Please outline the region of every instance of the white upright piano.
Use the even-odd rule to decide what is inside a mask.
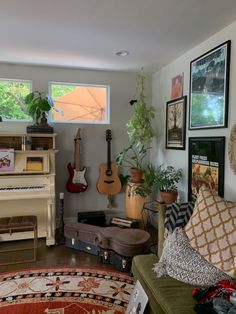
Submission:
[[[46,237],[46,245],[50,246],[55,244],[55,176],[55,155],[57,151],[55,145],[56,133],[0,133],[0,217],[8,216],[27,215],[36,215],[38,219],[38,237]],[[26,239],[32,236],[30,233],[25,232],[9,234],[0,234],[0,238],[2,241]],[[24,144],[27,139],[27,145]]]

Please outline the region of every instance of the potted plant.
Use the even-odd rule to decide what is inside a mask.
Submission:
[[[150,163],[144,168],[143,173],[143,183],[137,186],[134,192],[136,195],[140,195],[141,197],[145,198],[152,194],[152,192],[155,192],[156,188],[156,183],[155,185],[156,180],[156,176],[157,172],[156,168],[151,164]]]
[[[152,127],[152,121],[155,116],[155,109],[153,106],[146,104],[146,99],[144,93],[144,85],[145,77],[143,73],[140,73],[137,78],[137,98],[136,102],[134,106],[134,113],[130,118],[127,123],[127,132],[131,143],[135,143],[139,144],[149,143],[151,139],[152,139],[154,135],[154,131]]]
[[[182,169],[177,169],[174,167],[170,165],[165,166],[161,165],[158,169],[156,174],[155,183],[157,188],[160,192],[160,195],[164,203],[172,203],[177,200],[178,192],[177,184],[182,178],[183,174]]]
[[[143,73],[140,73],[137,78],[137,100],[133,101],[135,103],[133,115],[130,118],[127,123],[127,133],[129,137],[130,142],[129,146],[124,148],[116,157],[116,163],[120,166],[129,167],[131,170],[131,182],[135,183],[139,183],[143,182],[143,171],[146,166],[146,162],[145,158],[147,155],[150,148],[150,142],[154,135],[154,131],[152,127],[152,120],[155,116],[155,110],[153,106],[147,104],[144,93],[144,83],[145,77]],[[126,178],[130,178],[128,175]]]
[[[34,91],[33,91],[26,96],[24,100],[27,107],[28,111],[31,116],[33,120],[33,125],[27,127],[27,131],[28,133],[37,132],[42,132],[53,133],[53,129],[47,122],[47,116],[49,111],[54,108],[54,103],[52,97],[49,96],[44,93],[46,92]]]
[[[143,159],[145,158],[150,147],[148,147],[143,144],[138,145],[134,142],[127,147],[122,150],[116,157],[116,162],[118,166],[129,167],[131,172],[131,176],[130,175],[126,176],[127,180],[131,178],[131,180],[131,182],[135,183],[139,183],[143,182],[143,172],[145,165],[144,167]]]
[[[150,168],[147,158],[148,153],[151,148],[150,143],[154,135],[154,131],[152,127],[152,120],[155,115],[155,111],[154,107],[147,104],[144,94],[144,83],[145,77],[142,72],[137,78],[137,90],[136,88],[137,99],[131,102],[134,104],[134,111],[127,123],[127,133],[129,138],[130,144],[121,151],[116,157],[116,161],[119,166],[125,167],[129,167],[131,174],[126,175],[122,175],[122,183],[126,185],[125,198],[125,211],[128,218],[137,219],[140,223],[140,227],[145,227],[147,218],[142,212],[144,203],[147,201],[147,197],[149,194],[151,185],[149,185],[152,180],[149,180]]]

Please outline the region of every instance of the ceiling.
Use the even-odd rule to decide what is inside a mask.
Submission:
[[[84,0],[0,0],[0,62],[47,65],[92,69],[136,71],[143,67],[145,71],[154,72],[236,20],[236,0],[230,0]],[[126,57],[115,56],[115,51],[126,50],[131,53]]]

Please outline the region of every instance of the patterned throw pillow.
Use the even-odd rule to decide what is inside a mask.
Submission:
[[[232,277],[236,278],[236,203],[227,201],[212,192],[206,187],[201,187],[196,201],[194,211],[188,223],[185,227],[185,231],[191,246],[204,257],[207,261],[223,271]]]
[[[204,286],[208,286],[215,285],[219,280],[228,279],[232,279],[220,270],[209,263],[198,253],[190,246],[187,236],[182,228],[176,228],[173,233],[169,235],[165,241],[162,255],[159,262],[155,264],[153,269],[156,273],[158,278],[159,277],[167,275],[180,281],[194,285]]]
[[[169,205],[166,206],[165,221],[165,227],[169,232],[173,232],[174,229],[178,227],[183,227],[186,225],[190,218],[192,214],[194,207],[194,203],[192,200],[191,202],[181,203],[182,204],[177,203],[173,203]]]

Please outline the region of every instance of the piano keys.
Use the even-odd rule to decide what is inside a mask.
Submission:
[[[54,183],[54,175],[46,175],[48,176],[42,175],[29,175],[27,176],[16,176],[12,177],[8,176],[2,176],[0,179],[0,200],[24,199],[47,198],[55,198]]]

